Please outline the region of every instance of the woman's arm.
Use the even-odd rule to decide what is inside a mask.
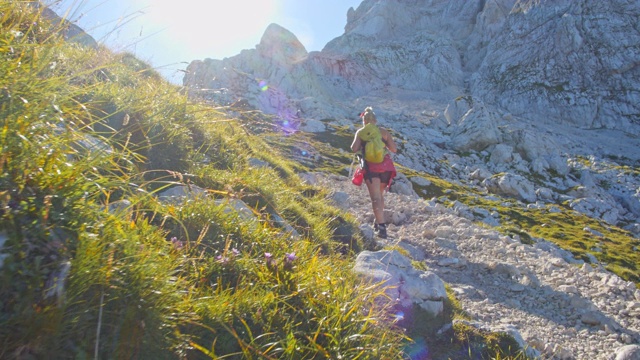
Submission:
[[[362,145],[362,141],[361,140],[358,136],[358,134],[360,130],[358,130],[355,135],[354,138],[354,139],[351,145],[351,148],[353,152],[357,152],[361,149]]]
[[[385,129],[380,129],[383,140],[387,148],[390,152],[395,153],[397,152],[397,148],[395,143],[390,133]]]

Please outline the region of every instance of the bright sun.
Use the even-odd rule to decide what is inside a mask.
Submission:
[[[202,46],[213,44],[220,48],[233,47],[248,41],[253,41],[249,44],[245,44],[243,48],[251,48],[256,45],[255,40],[255,34],[263,32],[278,12],[281,0],[184,0],[180,1],[170,0],[135,0],[140,7],[146,7],[144,11],[149,20],[165,30],[173,38],[185,42],[187,47]]]

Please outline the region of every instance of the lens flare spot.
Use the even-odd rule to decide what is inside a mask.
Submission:
[[[302,153],[303,156],[307,156],[308,153],[306,153],[308,152],[303,150]]]
[[[399,311],[395,314],[394,314],[396,322],[397,321],[402,321],[405,317],[405,316],[404,312],[400,311]]]
[[[259,83],[259,87],[262,92],[267,91],[269,87],[268,86],[266,82],[267,81],[261,80]]]
[[[408,355],[410,360],[426,360],[431,358],[429,352],[427,345],[424,339],[417,339],[415,343],[409,345],[405,350]]]

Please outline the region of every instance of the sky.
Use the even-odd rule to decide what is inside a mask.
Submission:
[[[149,63],[171,81],[178,84],[182,82],[182,72],[191,61],[206,58],[221,59],[239,54],[241,50],[255,48],[269,24],[276,23],[291,31],[309,51],[319,51],[331,40],[343,34],[349,7],[357,8],[362,0],[146,0],[48,0],[48,4],[60,15],[77,24],[98,41],[115,51],[126,51],[134,53],[137,57]]]

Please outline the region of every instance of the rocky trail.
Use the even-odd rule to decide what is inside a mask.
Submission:
[[[413,260],[422,261],[434,273],[452,288],[465,311],[473,317],[471,322],[477,327],[493,331],[505,331],[523,340],[530,353],[544,359],[640,359],[640,291],[634,285],[605,270],[601,265],[593,266],[574,259],[571,254],[540,238],[534,245],[522,244],[519,239],[510,237],[458,215],[455,210],[439,204],[434,200],[428,201],[415,196],[386,193],[385,198],[385,213],[388,224],[389,237],[386,241],[375,239],[380,246],[396,245],[408,250]],[[356,215],[366,238],[373,239],[373,216],[366,186],[356,187],[344,176],[323,176],[315,174],[314,181],[331,189],[334,203]]]

